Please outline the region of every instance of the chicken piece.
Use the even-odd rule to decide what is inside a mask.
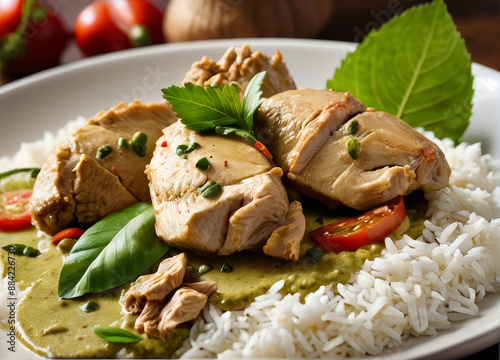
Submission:
[[[107,111],[102,111],[55,147],[44,164],[35,182],[30,208],[34,224],[41,230],[51,235],[76,223],[90,224],[112,212],[120,210],[138,201],[149,201],[150,197],[147,178],[143,172],[151,158],[156,140],[160,137],[164,128],[177,120],[168,103],[159,103],[143,104],[136,100],[128,105],[121,103]],[[118,147],[118,139],[123,138],[130,141],[136,132],[142,132],[147,135],[147,152],[143,158],[130,149],[126,150]],[[109,144],[113,150],[108,156],[102,158],[98,156],[98,148]]]
[[[201,276],[187,269],[187,259],[185,253],[163,260],[154,274],[139,277],[124,297],[122,303],[123,310],[127,313],[139,315],[135,322],[135,329],[142,333],[161,338],[164,342],[168,339],[170,332],[178,325],[196,318],[205,305],[209,296],[217,290],[217,283],[205,279]]]
[[[289,204],[286,192],[281,182],[282,170],[275,167],[259,150],[240,139],[215,135],[204,135],[188,130],[179,122],[164,129],[164,136],[159,139],[152,159],[146,170],[150,182],[151,196],[156,218],[156,231],[158,236],[173,247],[220,255],[226,255],[248,249],[260,248],[277,228],[286,225],[286,216]],[[213,197],[205,197],[201,195],[200,190],[210,178],[222,187],[220,193]],[[176,154],[176,148],[180,145],[190,145],[198,143],[198,148],[182,157]],[[201,170],[196,167],[197,161],[205,157],[211,162],[207,170]],[[304,216],[295,218],[297,222],[305,222]]]
[[[155,328],[156,328],[159,321],[160,315],[163,309],[166,305],[169,299],[164,299],[160,301],[147,301],[139,312],[133,314],[139,314],[139,315],[135,322],[134,327],[139,333],[144,333],[147,329],[147,333],[155,337],[159,337],[159,332]],[[151,329],[155,329],[154,331],[151,331]]]
[[[263,248],[264,253],[275,258],[283,258],[286,260],[299,260],[300,244],[305,232],[305,221],[301,221],[304,217],[301,204],[297,201],[293,201],[289,206],[288,212],[285,217],[286,225],[283,226],[275,230],[271,235],[265,246]]]
[[[184,253],[179,254],[179,255],[165,259],[160,264],[157,271],[153,274],[139,277],[134,284],[125,295],[124,306],[125,312],[134,313],[140,312],[142,306],[149,300],[162,300],[173,290],[182,284],[185,275],[187,264],[187,259]]]
[[[240,48],[230,47],[218,62],[212,60],[205,56],[198,62],[195,62],[185,76],[183,83],[190,82],[202,86],[218,86],[221,84],[236,84],[243,94],[253,76],[262,71],[267,71],[266,76],[261,87],[263,93],[262,97],[269,97],[277,93],[287,90],[296,89],[295,83],[282,59],[282,54],[277,50],[271,58],[258,51],[252,53],[249,45],[245,45]]]
[[[150,306],[151,309],[145,317],[146,321],[139,321],[139,317],[136,321],[135,328],[139,331],[143,330],[148,335],[160,338],[165,343],[168,339],[172,330],[173,330],[179,325],[195,319],[203,309],[208,299],[207,295],[188,287],[183,286],[177,289],[172,296],[163,307],[156,302]],[[157,312],[161,306],[161,312]]]
[[[260,140],[269,148],[275,162],[284,170],[289,181],[299,192],[320,200],[331,206],[344,205],[360,210],[367,210],[383,203],[399,195],[403,195],[420,188],[427,192],[447,186],[450,173],[450,168],[441,150],[433,143],[401,120],[387,113],[368,110],[357,100],[348,93],[341,93],[330,90],[319,90],[301,89],[284,92],[265,100],[259,110],[256,133],[261,135]],[[355,159],[349,155],[345,144],[354,136],[359,146],[359,157]],[[350,133],[349,127],[355,121],[359,123],[354,133]]]
[[[137,202],[137,198],[122,185],[118,177],[114,175],[99,164],[97,160],[86,155],[82,154],[78,163],[75,167],[73,171],[75,175],[74,189],[73,189],[75,204],[75,216],[83,223],[91,223],[103,218],[106,214],[120,210]]]
[[[218,287],[216,282],[211,281],[204,278],[200,275],[193,271],[187,270],[182,285],[182,286],[186,286],[191,288],[202,293],[203,293],[209,297],[212,294],[216,292]]]

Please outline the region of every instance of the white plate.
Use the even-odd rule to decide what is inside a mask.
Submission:
[[[77,61],[0,87],[0,155],[13,155],[18,149],[21,142],[41,139],[44,130],[54,130],[80,115],[91,117],[100,110],[107,109],[121,100],[127,102],[135,98],[144,101],[161,101],[161,89],[172,84],[179,84],[192,62],[199,60],[203,54],[217,60],[228,47],[250,43],[253,50],[260,50],[270,56],[277,48],[281,51],[293,77],[299,87],[323,88],[346,53],[354,49],[354,45],[349,43],[315,40],[277,39],[232,39],[160,45],[119,52]],[[435,337],[411,338],[400,348],[384,353],[383,359],[458,358],[468,355],[500,341],[500,294],[491,294],[481,303],[479,316],[453,325],[451,329],[441,332]],[[464,137],[464,141],[482,143],[484,152],[490,153],[496,158],[500,158],[500,72],[473,63],[475,93],[473,114],[471,124]],[[0,348],[0,358],[24,358],[18,342],[16,354],[10,354],[4,341]]]

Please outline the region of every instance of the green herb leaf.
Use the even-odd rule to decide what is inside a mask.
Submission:
[[[206,88],[188,82],[184,87],[180,87],[174,85],[166,89],[162,89],[163,96],[172,106],[183,124],[189,129],[195,131],[209,131],[220,125],[231,125],[240,123],[241,104],[230,100],[238,96],[239,91],[236,86],[224,85],[224,93],[218,88],[210,86]]]
[[[169,249],[168,245],[157,238],[154,227],[155,217],[151,204],[145,203],[137,203],[119,212],[111,213],[88,229],[75,245],[65,261],[60,274],[58,292],[59,298],[74,298],[89,293],[94,293],[110,289],[132,280],[153,264],[157,260]]]
[[[243,110],[245,125],[247,130],[251,130],[253,126],[253,117],[255,112],[261,104],[263,100],[261,97],[262,93],[260,89],[266,74],[266,72],[264,71],[257,74],[252,78],[247,87],[243,99]]]
[[[219,135],[226,135],[224,136],[234,135],[238,136],[242,138],[248,142],[252,144],[253,144],[257,141],[253,135],[252,131],[249,131],[233,127],[231,127],[217,126],[215,129],[215,133]]]
[[[253,114],[260,104],[262,100],[260,98],[261,94],[260,87],[265,76],[265,72],[261,72],[253,77],[248,86],[243,97],[243,105],[239,96],[239,90],[236,86],[224,84],[219,88],[210,86],[206,87],[195,85],[191,83],[186,83],[184,87],[172,86],[162,90],[163,96],[172,106],[183,124],[190,130],[204,132],[213,130],[218,126],[230,126],[251,132],[253,125]]]
[[[333,78],[327,81],[327,87],[339,91],[348,91],[363,102],[367,106],[390,113],[402,119],[414,127],[423,127],[434,132],[438,138],[449,137],[458,142],[468,126],[472,107],[471,102],[473,93],[470,55],[442,0],[436,0],[429,4],[414,7],[398,16],[394,17],[377,31],[372,31],[357,48],[355,52],[348,54],[336,71]]]
[[[117,328],[111,328],[97,327],[92,329],[92,330],[97,336],[106,341],[116,343],[130,343],[137,342],[143,340],[142,336],[137,335],[123,329]]]

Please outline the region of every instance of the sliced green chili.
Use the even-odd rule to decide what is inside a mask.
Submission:
[[[222,272],[227,273],[231,273],[233,271],[233,267],[229,264],[226,262],[224,262],[220,270]]]
[[[31,257],[36,257],[40,255],[40,251],[30,246],[28,246],[21,244],[10,244],[12,245],[7,245],[2,247],[2,249],[6,250],[6,251],[15,253],[17,255]]]
[[[348,126],[347,128],[347,132],[352,135],[356,133],[359,127],[359,122],[356,120],[352,120]]]
[[[141,132],[136,132],[133,136],[130,142],[130,146],[131,146],[133,150],[138,156],[143,157],[146,155],[147,151],[147,135]]]
[[[346,148],[348,152],[352,159],[356,160],[359,156],[360,152],[360,146],[356,138],[352,138],[348,140],[346,144]]]
[[[184,155],[193,151],[200,147],[199,143],[195,142],[190,145],[190,146],[183,144],[177,146],[176,150],[176,154],[180,156],[183,155]]]
[[[321,259],[323,255],[323,251],[320,248],[316,247],[312,247],[307,250],[305,254],[306,259],[313,264],[314,264],[318,263]]]
[[[99,159],[103,159],[108,156],[113,152],[113,148],[111,145],[107,144],[98,148],[97,152],[97,156]]]
[[[196,164],[196,167],[202,170],[207,170],[210,164],[207,158],[206,157],[202,157],[204,158],[199,159]]]
[[[123,138],[119,138],[118,142],[118,146],[122,149],[127,150],[129,149],[129,144],[127,140],[128,139]]]
[[[208,181],[200,190],[201,195],[208,198],[216,196],[220,193],[221,189],[221,186],[214,181]]]
[[[324,221],[322,217],[317,217],[319,218],[315,219],[315,222],[320,223],[318,224],[323,225]]]
[[[93,312],[99,309],[99,305],[97,303],[90,301],[80,306],[80,308],[83,312],[88,313]]]
[[[204,264],[200,266],[198,270],[198,273],[201,275],[205,274],[209,272],[213,269],[213,265],[209,264]]]

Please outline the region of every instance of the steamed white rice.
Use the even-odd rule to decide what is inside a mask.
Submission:
[[[384,349],[400,346],[407,336],[435,335],[438,330],[450,328],[450,323],[478,315],[478,303],[500,283],[500,163],[489,155],[482,155],[480,144],[460,144],[455,148],[450,140],[440,141],[426,131],[425,135],[435,142],[444,152],[452,169],[449,188],[425,194],[429,204],[423,235],[416,239],[405,236],[399,241],[385,240],[386,248],[380,257],[365,263],[361,271],[354,274],[346,285],[338,285],[336,293],[329,285],[308,295],[303,303],[296,294],[283,296],[279,293],[284,281],[277,282],[266,295],[258,297],[246,310],[223,312],[210,303],[193,327],[189,338],[177,353],[181,358],[290,357],[351,357],[380,354]],[[85,120],[80,117],[54,135],[47,132],[42,140],[31,144],[24,143],[13,158],[0,158],[0,171],[21,167],[42,165],[51,148]]]
[[[488,292],[493,292],[500,281],[500,163],[489,155],[482,155],[480,144],[461,144],[455,148],[450,140],[439,141],[430,133],[424,133],[444,151],[452,169],[450,187],[426,194],[429,205],[423,235],[416,239],[405,236],[399,241],[385,240],[386,249],[379,258],[365,263],[361,271],[354,274],[346,285],[338,285],[336,293],[331,287],[323,287],[307,296],[303,303],[296,294],[283,296],[278,292],[283,285],[283,281],[276,283],[267,294],[259,297],[247,308],[241,311],[223,312],[210,303],[192,329],[190,337],[177,353],[184,358],[216,357],[221,358],[252,357],[353,357],[379,354],[385,349],[400,346],[408,336],[435,335],[439,329],[449,329],[451,321],[458,321],[478,315],[478,304]]]

